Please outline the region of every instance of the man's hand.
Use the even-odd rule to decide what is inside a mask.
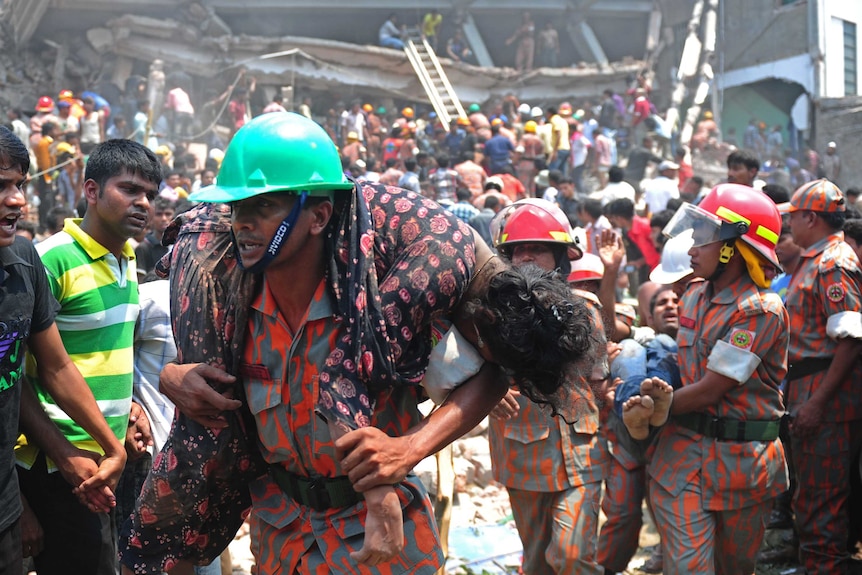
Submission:
[[[391,437],[375,427],[364,427],[350,432],[335,440],[335,445],[342,468],[350,479],[354,489],[358,492],[364,492],[378,486],[389,486],[402,482],[417,462],[410,457],[412,452],[409,445],[409,436]]]
[[[147,451],[147,447],[153,445],[149,419],[141,406],[137,402],[132,402],[126,435],[125,444],[128,460],[131,461],[138,459]]]
[[[23,506],[23,512],[20,518],[20,525],[23,557],[33,557],[40,554],[43,550],[44,540],[44,533],[40,523],[25,497],[21,493],[21,499]]]
[[[606,229],[601,231],[598,241],[598,255],[606,269],[613,269],[618,270],[625,255],[625,248],[621,237],[613,229]]]
[[[365,526],[365,539],[361,550],[350,554],[351,559],[362,564],[372,566],[392,560],[400,554],[404,546],[403,523],[402,510],[398,496],[394,488],[390,486],[380,486],[365,492],[365,498],[367,510]]]
[[[114,458],[102,456],[95,452],[72,447],[70,455],[64,457],[56,461],[59,471],[65,480],[73,487],[73,491],[81,503],[94,513],[109,512],[117,504],[113,491],[118,481],[126,460],[124,451],[121,457]],[[86,482],[88,487],[79,489]]]
[[[823,409],[821,405],[815,401],[809,400],[802,405],[790,423],[790,430],[792,434],[798,437],[804,437],[811,436],[819,430],[823,420]]]
[[[489,416],[495,419],[502,420],[507,420],[515,417],[518,415],[520,408],[517,399],[520,395],[520,393],[517,389],[510,388],[505,395],[500,401],[491,411]]]
[[[160,390],[185,414],[198,423],[211,428],[222,429],[227,427],[227,422],[221,412],[238,409],[243,403],[232,398],[233,390],[229,389],[222,394],[213,389],[228,386],[234,383],[236,378],[220,369],[206,364],[167,364],[160,374]]]

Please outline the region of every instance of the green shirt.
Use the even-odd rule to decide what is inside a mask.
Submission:
[[[139,309],[136,269],[133,248],[127,243],[119,260],[80,228],[81,219],[67,219],[63,231],[38,244],[37,248],[47,273],[50,287],[61,308],[55,320],[67,352],[87,382],[105,418],[119,440],[124,441],[132,398],[134,329]],[[64,435],[76,446],[102,453],[101,447],[55,403],[53,399],[42,387],[38,378],[35,359],[28,353],[26,359],[26,372],[45,410]],[[28,467],[32,465],[38,453],[37,447],[29,445],[22,439],[16,452],[18,463]]]

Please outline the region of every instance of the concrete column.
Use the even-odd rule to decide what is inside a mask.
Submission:
[[[494,67],[495,65],[487,48],[476,24],[469,10],[466,10],[463,22],[463,30],[465,38],[467,39],[479,65],[486,67]]]

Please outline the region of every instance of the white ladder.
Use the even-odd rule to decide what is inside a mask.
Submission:
[[[427,41],[418,32],[407,35],[404,50],[426,93],[444,129],[448,132],[452,121],[457,118],[467,116],[434,51]]]

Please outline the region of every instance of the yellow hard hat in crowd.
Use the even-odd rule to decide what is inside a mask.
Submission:
[[[537,130],[537,123],[532,120],[528,120],[524,125],[524,132],[527,133],[531,133],[535,134]]]

